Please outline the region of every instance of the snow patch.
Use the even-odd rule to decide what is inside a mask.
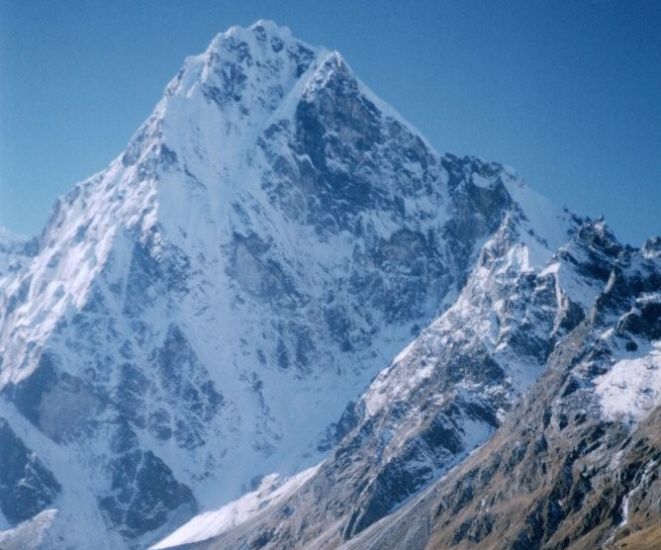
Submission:
[[[53,541],[48,539],[48,531],[56,517],[57,513],[57,509],[47,509],[30,519],[18,525],[14,528],[0,532],[0,547],[4,550],[34,549],[42,547],[52,547]]]
[[[642,420],[655,408],[661,404],[661,341],[656,341],[653,345],[651,352],[644,356],[631,359],[623,359],[615,363],[609,372],[596,378],[595,383],[596,391],[600,400],[603,416],[609,420],[618,420],[623,419],[631,423],[636,423]]]
[[[284,481],[277,473],[264,477],[260,486],[257,490],[249,493],[217,510],[198,515],[158,543],[150,547],[150,550],[162,549],[207,540],[217,536],[248,521],[269,506],[275,505],[296,491],[317,472],[320,464],[302,472]]]

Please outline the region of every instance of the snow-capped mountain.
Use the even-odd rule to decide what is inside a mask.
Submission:
[[[187,59],[151,115],[113,162],[60,200],[38,241],[0,246],[0,537],[1,548],[85,548],[92,538],[101,549],[159,547],[204,541],[225,549],[260,541],[266,545],[330,545],[356,537],[447,473],[497,430],[511,409],[544,372],[553,349],[586,320],[603,293],[621,248],[601,223],[581,219],[537,196],[508,168],[471,157],[439,156],[419,133],[361,83],[338,53],[310,46],[271,22],[261,21],[246,29],[235,27],[215,37],[204,53]],[[613,380],[603,378],[599,396],[611,400]],[[603,376],[619,377],[622,366]]]

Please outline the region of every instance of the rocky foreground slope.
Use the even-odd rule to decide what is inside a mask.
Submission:
[[[660,250],[644,252],[619,250],[606,287],[588,316],[551,352],[545,374],[510,415],[493,438],[451,474],[389,518],[347,544],[345,548],[509,548],[521,550],[533,548],[656,548],[660,539],[661,487],[659,476],[661,457],[661,413],[659,391],[661,384],[661,303]]]
[[[217,36],[203,54],[188,58],[150,117],[109,167],[76,187],[59,202],[39,239],[0,239],[0,548],[88,548],[90,539],[105,549],[158,547],[285,548],[356,546],[481,544],[503,533],[522,544],[555,544],[558,522],[576,521],[616,539],[626,530],[647,526],[659,515],[653,504],[657,440],[649,436],[643,449],[636,443],[658,425],[658,241],[641,251],[619,245],[602,222],[582,219],[536,195],[507,167],[470,157],[437,154],[411,126],[360,82],[339,54],[305,44],[275,24],[261,21],[247,29],[236,27]],[[580,450],[589,426],[600,426],[611,446],[600,454],[627,475],[610,482],[613,520],[579,518],[569,502],[586,449]],[[450,490],[457,504],[437,505],[468,467],[478,469],[488,509],[485,520],[473,506],[478,492]],[[511,496],[537,494],[538,513],[522,519],[498,491],[499,478]],[[601,498],[609,483],[598,477],[581,487],[581,502]],[[557,512],[544,484],[564,478]],[[584,367],[558,359],[574,353]],[[539,452],[548,463],[540,474]],[[642,371],[633,386],[627,377]],[[622,404],[636,404],[628,416]]]

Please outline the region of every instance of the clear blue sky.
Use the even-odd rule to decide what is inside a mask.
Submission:
[[[583,215],[604,215],[622,240],[638,245],[646,235],[661,234],[661,2],[656,0],[440,1],[254,1],[153,0],[73,1],[0,0],[0,224],[23,234],[36,234],[41,228],[56,197],[104,166],[123,149],[131,134],[150,113],[168,80],[177,72],[185,56],[203,51],[214,34],[234,24],[248,25],[262,17],[290,27],[295,35],[311,43],[340,50],[361,78],[421,130],[440,152],[477,155],[514,166],[539,192]]]

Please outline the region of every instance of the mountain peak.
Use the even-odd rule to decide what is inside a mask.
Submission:
[[[249,30],[260,33],[261,32],[265,32],[272,35],[278,34],[279,35],[287,35],[291,36],[291,32],[289,27],[279,25],[272,20],[264,19],[259,19],[248,28]]]
[[[244,44],[251,48],[259,45],[263,47],[268,45],[274,53],[280,52],[285,45],[294,43],[299,44],[309,49],[316,49],[294,37],[288,27],[279,25],[273,21],[269,20],[260,19],[248,27],[244,27],[236,25],[231,27],[225,31],[217,34],[210,43],[207,52],[219,52],[225,50],[231,50]]]
[[[648,238],[643,244],[642,249],[643,255],[647,258],[655,258],[661,256],[661,236],[656,236]]]
[[[356,78],[349,66],[342,56],[337,50],[332,51],[324,51],[319,55],[316,70],[306,87],[304,94],[308,94],[316,89],[326,87],[333,78],[337,78],[340,82],[349,83],[353,88],[357,89],[358,83]]]

